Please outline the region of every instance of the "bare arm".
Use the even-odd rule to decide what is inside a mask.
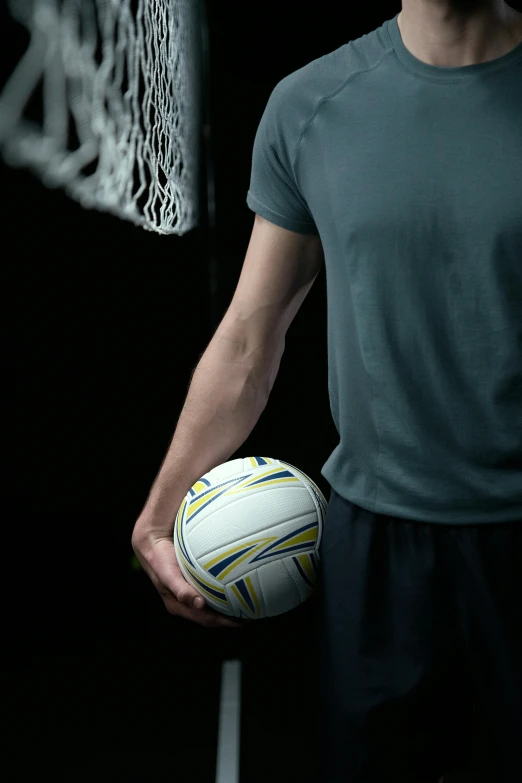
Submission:
[[[215,466],[228,460],[249,436],[265,407],[277,376],[284,349],[287,330],[310,289],[324,261],[322,246],[319,237],[290,232],[257,216],[241,274],[232,302],[194,372],[188,395],[167,454],[147,500],[144,511],[152,520],[162,518],[170,522],[177,512],[183,498],[195,481]]]
[[[173,539],[175,517],[183,499],[190,488],[202,475],[230,458],[251,433],[266,405],[277,375],[284,350],[287,329],[311,287],[324,260],[320,240],[317,236],[297,234],[278,227],[257,216],[252,236],[233,300],[194,372],[187,397],[168,451],[133,530],[132,545],[137,557],[163,599],[168,611],[204,625],[231,624],[212,610],[193,608],[192,603],[200,595],[183,577],[176,560]]]

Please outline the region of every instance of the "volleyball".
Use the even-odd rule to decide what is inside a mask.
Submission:
[[[308,599],[315,590],[319,563],[319,550],[327,507],[327,503],[320,489],[306,474],[284,461],[272,458],[248,457],[231,460],[217,466],[203,476],[192,486],[179,507],[174,526],[174,544],[178,563],[184,577],[205,599],[207,604],[223,614],[240,618],[259,619],[278,615],[290,611]]]

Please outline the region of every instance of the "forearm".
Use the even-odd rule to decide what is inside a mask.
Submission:
[[[178,421],[169,449],[153,485],[142,514],[151,518],[171,521],[188,490],[203,475],[217,465],[227,461],[245,441],[253,429],[266,405],[278,372],[284,345],[256,347],[247,346],[236,331],[220,327],[199,362],[194,372],[186,400]]]

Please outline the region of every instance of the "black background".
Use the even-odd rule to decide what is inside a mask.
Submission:
[[[4,389],[3,469],[1,473],[6,674],[10,697],[5,706],[16,764],[8,780],[34,780],[34,774],[57,781],[187,780],[204,783],[214,781],[221,662],[231,658],[243,661],[241,781],[318,780],[315,751],[317,724],[317,620],[314,600],[288,614],[239,629],[209,630],[169,615],[149,579],[132,565],[131,532],[168,446],[187,393],[190,376],[216,325],[211,322],[205,188],[201,225],[184,236],[158,236],[109,215],[84,209],[59,190],[48,190],[30,173],[1,166],[1,253]],[[400,11],[400,3],[375,4],[276,2],[251,3],[207,0],[210,30],[211,125],[217,208],[215,246],[218,263],[217,313],[223,315],[233,296],[255,217],[246,204],[254,135],[271,91],[280,79],[314,59],[376,28]],[[260,423],[234,457],[258,454],[282,458],[312,476],[328,499],[330,489],[319,471],[338,441],[327,400],[326,289],[323,270],[291,326],[278,378]],[[3,83],[26,47],[27,33],[2,12],[0,74]]]

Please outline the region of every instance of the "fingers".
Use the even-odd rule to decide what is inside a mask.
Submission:
[[[178,601],[188,607],[194,607],[200,609],[205,607],[206,603],[203,597],[196,591],[185,581],[183,581],[175,593],[174,593]],[[174,589],[178,583],[179,585],[179,580],[173,580]]]
[[[166,608],[171,614],[182,617],[206,627],[242,627],[244,623],[224,615],[207,606],[205,600],[195,588],[185,580],[176,558],[173,543],[168,539],[164,538],[154,539],[147,537],[144,542],[133,540],[133,548],[144,569],[162,598]],[[194,599],[201,603],[201,608],[193,605]]]
[[[179,602],[187,607],[191,607],[195,599],[200,599],[204,600],[198,591],[186,581],[180,569],[176,558],[173,544],[165,538],[154,543],[149,556],[149,563],[152,571],[157,581],[176,597]]]
[[[174,596],[170,595],[169,597],[163,597],[164,603],[167,609],[171,614],[182,617],[205,627],[218,627],[223,628],[242,627],[242,624],[237,622],[232,618],[227,617],[209,608],[199,609],[188,607],[177,600]]]
[[[177,564],[169,562],[168,569],[161,568],[164,564],[156,566],[159,570],[159,574],[151,570],[150,578],[162,598],[166,608],[169,613],[186,619],[206,627],[242,627],[240,623],[206,606],[205,600],[193,587],[186,582]],[[192,602],[196,599],[202,601],[202,608],[195,608]],[[161,576],[170,583],[171,588],[161,581]]]

